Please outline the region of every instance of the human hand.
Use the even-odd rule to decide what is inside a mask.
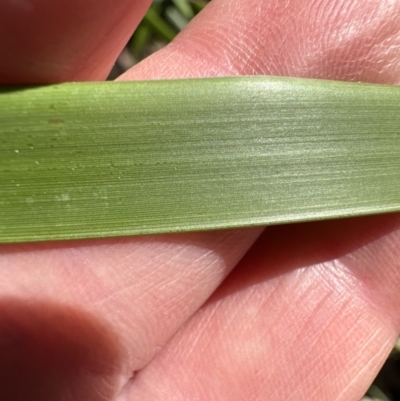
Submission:
[[[400,247],[400,215],[387,215],[374,217],[267,228],[251,248],[262,229],[252,229],[130,238],[0,246],[0,287],[0,400],[75,401],[234,400],[359,400],[390,351],[400,331]],[[333,1],[213,0],[173,43],[127,72],[121,79],[139,79],[247,74],[271,74],[395,84],[400,82],[400,1]],[[60,0],[51,2],[35,0],[14,0],[0,4],[0,82],[52,82],[68,80],[96,80],[103,79],[151,1],[127,0],[105,1]]]

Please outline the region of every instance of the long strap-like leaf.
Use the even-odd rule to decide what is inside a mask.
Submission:
[[[36,87],[4,87],[0,89],[0,242],[12,242],[147,234],[270,224],[387,212],[400,210],[400,91],[399,87],[285,78],[244,77],[170,81],[65,84]]]

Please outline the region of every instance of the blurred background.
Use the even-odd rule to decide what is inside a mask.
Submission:
[[[108,79],[112,80],[152,53],[160,49],[171,41],[186,25],[193,17],[203,9],[210,0],[154,0],[153,4],[145,17],[119,57]],[[400,339],[388,359],[362,401],[369,401],[373,400],[386,401],[400,401]]]

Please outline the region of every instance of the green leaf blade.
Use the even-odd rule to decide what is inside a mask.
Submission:
[[[65,84],[13,90],[9,88],[0,90],[0,242],[14,242],[103,237],[202,230],[292,222],[400,211],[400,87],[269,77],[238,77],[197,80]]]

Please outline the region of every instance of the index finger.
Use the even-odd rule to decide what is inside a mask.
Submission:
[[[102,80],[106,78],[116,59],[151,3],[151,0],[122,0],[116,1],[100,0],[96,1],[66,0],[44,1],[19,0],[0,2],[0,83],[50,83],[66,81]]]

